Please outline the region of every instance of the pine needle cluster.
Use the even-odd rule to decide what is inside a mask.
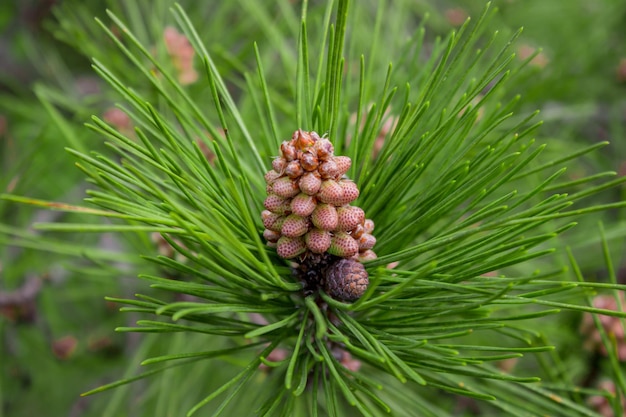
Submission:
[[[295,416],[351,415],[440,416],[453,414],[451,407],[432,398],[467,398],[487,412],[515,415],[593,416],[584,399],[563,373],[542,384],[537,376],[507,371],[504,363],[528,356],[551,357],[554,348],[537,328],[562,310],[626,317],[624,313],[590,306],[589,295],[601,288],[621,290],[621,285],[587,283],[579,272],[573,281],[560,264],[534,271],[533,259],[548,259],[555,250],[554,238],[572,228],[580,215],[620,207],[625,203],[585,204],[584,199],[625,181],[609,172],[573,179],[564,175],[567,163],[606,144],[601,142],[548,161],[542,155],[545,145],[536,143],[537,114],[518,114],[520,99],[514,84],[528,61],[517,61],[510,49],[519,33],[508,38],[485,31],[494,10],[489,8],[444,38],[431,39],[422,22],[389,49],[395,54],[387,68],[365,55],[384,50],[382,33],[390,29],[380,10],[375,16],[371,40],[352,37],[352,28],[370,21],[367,7],[342,0],[308,8],[306,1],[293,25],[295,44],[279,47],[280,35],[267,28],[273,43],[253,45],[254,75],[246,68],[223,75],[218,62],[181,6],[171,8],[179,31],[195,54],[197,81],[180,77],[181,67],[162,44],[160,54],[112,12],[99,28],[119,52],[114,62],[96,58],[92,69],[119,94],[119,108],[132,124],[126,131],[95,115],[87,127],[105,139],[106,149],[90,152],[83,142],[68,150],[92,186],[85,207],[56,204],[53,208],[105,218],[107,223],[43,224],[40,230],[72,232],[118,232],[159,242],[151,253],[140,253],[150,267],[138,276],[153,289],[132,299],[106,298],[141,316],[136,326],[117,328],[122,332],[152,333],[152,346],[169,339],[172,350],[141,361],[150,370],[95,389],[88,395],[159,374],[162,397],[176,380],[191,394],[174,407],[175,413],[224,415]],[[356,203],[376,223],[376,258],[363,261],[370,278],[368,288],[355,302],[343,302],[318,289],[312,294],[292,268],[263,238],[262,206],[266,195],[265,175],[283,143],[297,129],[319,132],[353,162],[346,174],[361,190]],[[131,81],[140,76],[150,87],[136,90]],[[5,194],[4,199],[32,203],[30,199]],[[272,63],[278,54],[282,70]]]

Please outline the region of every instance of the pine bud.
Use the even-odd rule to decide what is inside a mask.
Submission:
[[[330,249],[328,249],[328,253],[337,256],[344,258],[348,258],[353,256],[358,253],[359,247],[357,241],[345,232],[337,232],[332,236]]]
[[[337,165],[333,159],[328,159],[330,160],[325,161],[319,165],[318,170],[322,178],[325,179],[333,178],[337,177],[339,170]]]
[[[370,261],[376,259],[377,257],[376,253],[370,249],[371,250],[366,250],[360,253],[359,252],[358,259],[361,263],[362,262]]]
[[[304,150],[314,145],[315,141],[311,134],[300,129],[298,129],[292,136],[292,142],[297,150]]]
[[[359,299],[365,292],[369,284],[368,274],[363,265],[357,261],[350,259],[341,259],[329,267],[326,273],[324,285],[324,289],[328,295],[335,299],[343,301],[354,301]]]
[[[307,246],[309,250],[315,253],[321,254],[327,251],[331,244],[331,237],[330,232],[315,228],[309,231],[305,236],[305,241]]]
[[[336,162],[338,172],[337,173],[337,178],[340,178],[347,173],[347,172],[350,168],[352,163],[351,158],[350,158],[346,156],[338,156],[334,157],[334,159],[335,164]]]
[[[338,183],[342,190],[342,198],[337,202],[342,205],[351,203],[359,197],[359,192],[358,188],[354,182],[349,180],[342,180]]]
[[[291,210],[293,213],[303,217],[307,217],[313,212],[317,205],[315,199],[311,196],[304,193],[300,193],[292,199],[291,204]]]
[[[283,174],[285,169],[287,165],[287,163],[286,159],[281,157],[276,157],[272,162],[273,171],[281,175]]]
[[[297,152],[294,146],[289,143],[288,141],[283,141],[280,147],[283,158],[288,162],[292,161],[296,158],[297,154]]]
[[[266,240],[273,243],[278,241],[282,235],[278,232],[267,229],[265,229],[263,235]]]
[[[309,132],[309,133],[314,142],[321,140],[321,138],[317,132],[313,131]]]
[[[319,165],[319,162],[317,156],[310,152],[306,152],[302,154],[301,159],[301,164],[305,171],[313,171],[317,169]]]
[[[285,173],[289,178],[294,179],[295,179],[301,176],[304,172],[304,170],[301,165],[299,161],[295,160],[288,163],[286,169],[285,168]]]
[[[364,211],[361,208],[353,206],[345,206],[337,208],[338,220],[337,231],[350,231],[359,225],[363,223],[365,215]]]
[[[367,233],[364,233],[358,240],[359,251],[363,251],[368,250],[373,248],[376,242],[376,238],[372,235]]]
[[[265,228],[276,232],[280,232],[283,223],[285,218],[284,216],[279,214],[273,213],[267,209],[262,212],[262,218],[263,224]]]
[[[296,196],[300,192],[299,188],[296,182],[287,177],[281,177],[274,182],[272,186],[272,192],[277,195],[284,198],[290,198]]]
[[[311,216],[311,220],[314,226],[320,229],[325,230],[331,231],[336,229],[338,222],[338,217],[336,208],[334,206],[327,204],[319,204],[313,212]]]
[[[302,192],[308,195],[315,195],[319,190],[321,186],[322,182],[320,177],[311,172],[305,174],[300,178],[299,183],[299,187]]]
[[[343,188],[336,181],[332,180],[326,180],[322,182],[322,183],[319,191],[317,195],[318,199],[324,203],[332,204],[338,206],[343,205],[344,195]]]
[[[353,162],[348,156],[334,156],[334,147],[328,139],[324,139],[314,132],[306,132],[299,129],[292,136],[291,140],[283,142],[280,147],[281,154],[272,161],[272,170],[265,174],[267,197],[264,202],[265,211],[261,214],[265,229],[264,234],[269,246],[275,246],[280,257],[289,259],[304,254],[298,262],[304,274],[302,278],[313,291],[321,283],[320,274],[339,257],[355,261],[373,259],[377,256],[371,249],[377,240],[371,235],[374,226],[372,221],[366,218],[362,208],[348,205],[360,195],[355,183],[344,177]]]
[[[351,232],[351,236],[356,239],[360,238],[363,234],[364,232],[364,228],[362,224],[358,224]]]
[[[292,214],[286,217],[282,225],[281,232],[283,236],[294,237],[298,237],[304,235],[308,230],[309,222],[307,218],[299,216],[295,214]]]
[[[286,259],[290,259],[302,254],[306,251],[306,245],[302,237],[291,238],[293,237],[282,236],[278,241],[276,246],[277,254],[282,258]]]
[[[313,149],[317,154],[318,158],[324,161],[328,159],[333,157],[334,152],[334,148],[331,142],[327,139],[321,139],[314,143]]]
[[[280,174],[275,171],[271,170],[266,173],[264,177],[266,182],[268,185],[272,185],[277,179],[281,177],[281,174]]]
[[[290,204],[289,200],[279,196],[275,194],[269,194],[264,201],[264,207],[271,212],[277,214],[284,214],[290,210]]]

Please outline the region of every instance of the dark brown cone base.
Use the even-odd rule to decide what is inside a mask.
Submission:
[[[324,287],[324,282],[328,268],[342,258],[326,253],[320,254],[316,254],[308,252],[303,258],[297,267],[292,270],[297,277],[304,285],[304,295],[307,296],[317,292]]]

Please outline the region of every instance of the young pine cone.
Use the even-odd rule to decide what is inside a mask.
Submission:
[[[324,284],[324,290],[333,298],[343,301],[354,301],[360,298],[368,287],[369,283],[368,275],[363,265],[354,259],[341,259],[333,264],[327,269]]]
[[[265,209],[262,214],[263,223],[265,227],[264,236],[270,246],[276,247],[279,256],[286,259],[298,258],[302,259],[311,254],[328,254],[340,258],[347,258],[359,261],[375,259],[376,255],[372,250],[376,240],[372,233],[374,226],[373,221],[365,218],[365,213],[361,208],[350,205],[359,195],[359,190],[355,183],[344,176],[351,166],[351,158],[344,156],[335,156],[333,144],[327,139],[321,138],[317,133],[298,130],[293,135],[291,140],[283,142],[280,147],[281,155],[272,161],[272,169],[265,176],[268,195],[264,202]],[[367,274],[363,268],[366,283]],[[320,286],[324,280],[320,278]]]

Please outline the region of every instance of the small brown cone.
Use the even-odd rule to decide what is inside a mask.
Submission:
[[[329,267],[326,273],[324,287],[325,292],[333,298],[342,301],[354,301],[360,298],[365,292],[369,284],[368,274],[363,265],[358,261],[351,259],[341,259]]]
[[[286,168],[285,170],[285,174],[291,179],[296,179],[302,175],[304,174],[304,170],[302,166],[299,161],[295,160],[288,163]]]
[[[317,169],[319,165],[319,161],[317,157],[317,156],[310,152],[304,152],[301,158],[301,162],[302,168],[307,171],[313,171]]]
[[[315,132],[308,132],[298,129],[292,136],[292,142],[297,150],[301,151],[309,148],[314,145],[315,141],[314,137],[311,133]]]
[[[288,141],[283,141],[280,147],[281,153],[284,159],[288,162],[290,162],[294,160],[297,156],[297,152],[294,146],[289,143]]]
[[[331,142],[327,139],[320,139],[314,144],[313,148],[317,155],[319,159],[324,161],[329,159],[333,157],[334,152],[334,148]]]
[[[333,179],[337,177],[339,170],[337,165],[333,159],[329,159],[318,166],[318,171],[323,179]]]
[[[286,162],[285,158],[280,157],[276,157],[272,162],[272,166],[275,173],[278,173],[279,176],[283,174],[285,169],[287,165],[287,160]]]

